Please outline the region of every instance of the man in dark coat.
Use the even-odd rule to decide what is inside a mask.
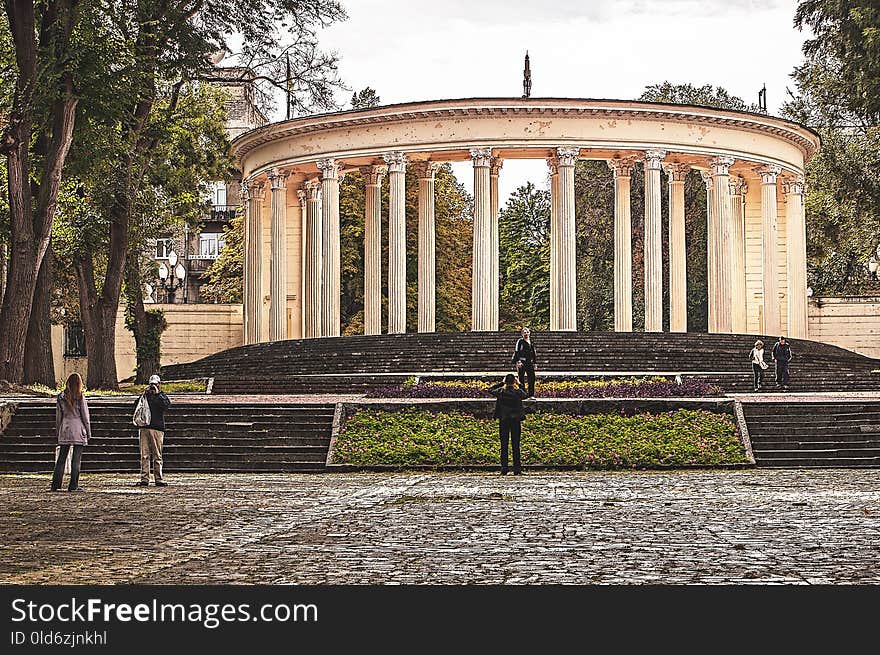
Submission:
[[[499,431],[501,450],[501,475],[506,475],[508,471],[508,441],[512,441],[513,459],[513,475],[522,475],[520,452],[521,424],[525,415],[522,401],[528,396],[516,386],[516,377],[512,374],[507,374],[504,380],[489,387],[488,392],[496,397],[496,401],[494,417],[499,420]]]
[[[161,381],[159,375],[152,375],[149,380],[149,386],[144,392],[150,411],[150,424],[139,429],[141,474],[138,486],[148,486],[149,482],[151,459],[155,486],[165,487],[168,483],[163,480],[163,462],[162,453],[165,429],[164,414],[171,402],[165,393],[160,390]]]
[[[789,365],[793,355],[791,348],[784,336],[780,336],[777,342],[772,349],[771,356],[775,363],[776,375],[776,385],[782,387],[783,391],[788,391],[789,383]]]
[[[534,396],[535,375],[536,365],[536,350],[530,339],[530,331],[528,327],[522,327],[521,336],[516,343],[512,361],[517,366],[520,387],[526,390],[526,377],[528,380],[528,397]]]

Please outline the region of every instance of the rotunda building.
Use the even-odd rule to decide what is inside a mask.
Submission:
[[[489,98],[418,102],[310,116],[266,125],[238,136],[231,144],[243,175],[242,192],[245,221],[244,301],[244,343],[340,335],[340,247],[339,184],[345,172],[358,169],[365,179],[364,316],[365,334],[406,332],[405,175],[418,177],[418,326],[419,333],[435,330],[434,174],[441,163],[472,161],[474,180],[472,300],[472,330],[497,331],[499,314],[498,181],[505,159],[546,159],[551,177],[550,330],[576,330],[575,165],[578,159],[605,160],[614,174],[614,330],[632,331],[631,171],[636,164],[644,165],[645,204],[644,227],[645,331],[663,331],[663,265],[661,199],[662,170],[668,184],[668,248],[669,330],[687,331],[684,176],[692,169],[701,171],[707,190],[708,331],[807,337],[806,235],[803,198],[805,164],[820,148],[819,135],[801,125],[762,114],[671,104],[589,99]],[[381,275],[387,274],[388,325],[381,323]],[[383,226],[387,226],[389,260],[383,267],[380,244]],[[389,214],[381,216],[381,185],[389,184]]]

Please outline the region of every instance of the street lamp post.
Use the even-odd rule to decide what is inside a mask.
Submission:
[[[186,274],[186,270],[182,263],[178,263],[178,254],[172,249],[168,256],[168,267],[164,262],[160,262],[158,272],[159,282],[159,286],[169,293],[169,304],[174,304],[174,292],[182,286],[185,280]]]

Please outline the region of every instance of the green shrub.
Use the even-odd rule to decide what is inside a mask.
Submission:
[[[531,413],[523,425],[522,464],[570,466],[586,468],[644,468],[687,465],[708,466],[746,462],[747,458],[732,416],[700,410],[679,410],[658,414],[640,414],[630,417],[613,414],[598,414],[579,416],[551,413]],[[336,442],[333,459],[336,464],[370,465],[496,465],[499,458],[498,428],[496,420],[479,418],[459,411],[438,413],[412,408],[395,412],[361,409],[347,421]]]

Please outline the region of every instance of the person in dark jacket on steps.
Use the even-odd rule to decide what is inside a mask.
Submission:
[[[163,478],[163,460],[162,453],[165,428],[164,413],[172,403],[165,393],[160,390],[161,381],[159,375],[152,375],[149,380],[149,385],[144,392],[150,411],[150,424],[139,429],[140,449],[140,470],[141,476],[137,486],[148,486],[152,458],[154,482],[156,486],[164,487],[168,485]]]
[[[789,385],[789,365],[792,358],[792,351],[784,336],[780,336],[778,342],[772,347],[771,356],[775,363],[776,375],[776,384],[784,391],[788,391]]]
[[[501,475],[506,475],[508,471],[508,441],[511,442],[513,453],[513,475],[522,475],[520,453],[521,423],[525,416],[522,400],[528,397],[523,391],[516,386],[516,377],[512,374],[507,374],[504,380],[489,387],[487,391],[496,397],[494,417],[499,420],[499,431],[501,451],[500,470]]]
[[[534,396],[536,361],[536,350],[530,339],[530,329],[527,327],[522,327],[521,336],[516,343],[512,361],[517,367],[520,387],[526,390],[526,377],[528,380],[528,397]]]

